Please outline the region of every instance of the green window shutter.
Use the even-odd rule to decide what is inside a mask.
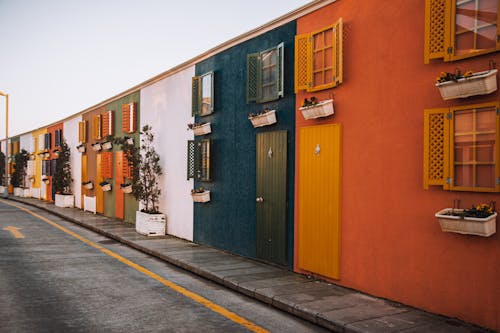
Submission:
[[[196,76],[192,78],[192,116],[200,114],[201,110],[200,109],[200,96],[201,91],[200,87],[201,87],[200,81],[201,83],[200,77]]]
[[[187,179],[194,178],[195,176],[195,157],[196,149],[195,142],[194,140],[190,140],[188,141],[187,150]]]
[[[247,103],[259,101],[260,97],[260,71],[261,73],[260,66],[260,54],[258,53],[247,54]]]
[[[277,85],[278,85],[277,89],[278,97],[284,97],[284,43],[280,43],[277,47]]]

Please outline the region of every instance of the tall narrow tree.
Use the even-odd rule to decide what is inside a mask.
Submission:
[[[61,148],[56,164],[56,169],[55,169],[53,185],[54,185],[56,193],[61,194],[71,194],[71,185],[73,181],[71,175],[70,152],[69,146],[67,144],[65,139],[63,139],[60,146]]]

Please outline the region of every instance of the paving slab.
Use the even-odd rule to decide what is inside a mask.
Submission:
[[[35,199],[10,197],[10,199],[36,207],[122,243],[206,278],[316,324],[337,332],[380,333],[384,332],[429,333],[453,332],[462,333],[484,333],[490,331],[458,320],[432,314],[397,303],[387,301],[330,283],[294,273],[288,270],[191,242],[171,236],[149,237],[137,234],[134,225],[115,219],[70,208],[56,208],[52,204]]]

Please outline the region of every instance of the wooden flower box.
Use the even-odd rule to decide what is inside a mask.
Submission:
[[[90,181],[82,183],[83,187],[86,189],[91,190],[93,189],[93,185],[92,181]]]
[[[208,123],[202,124],[193,128],[193,132],[195,136],[205,135],[211,133],[211,124],[209,121]]]
[[[111,183],[106,182],[102,182],[99,184],[103,192],[111,191],[112,188]]]
[[[326,117],[331,115],[334,114],[333,101],[333,99],[328,99],[330,100],[325,100],[318,103],[314,105],[302,107],[299,108],[305,120],[311,119],[314,119],[322,117]]]
[[[102,147],[101,143],[93,143],[95,144],[91,144],[92,150],[95,151],[99,151],[103,148]]]
[[[83,153],[87,152],[86,151],[86,148],[84,144],[81,144],[76,147],[78,151],[78,152]]]
[[[127,194],[132,193],[132,184],[120,184],[120,188],[123,193]]]
[[[166,216],[163,214],[150,214],[140,211],[136,211],[136,219],[135,224],[137,233],[147,236],[164,236],[166,231]]]
[[[444,100],[469,97],[470,96],[489,94],[497,90],[497,69],[496,69],[474,73],[469,77],[459,79],[456,81],[448,81],[435,84],[439,90],[441,95]]]
[[[107,150],[113,149],[112,148],[112,142],[110,141],[106,141],[101,144],[102,148],[102,149]]]
[[[450,232],[488,237],[496,233],[496,222],[497,212],[485,218],[464,217],[453,215],[449,215],[450,212],[459,213],[464,211],[460,209],[456,209],[446,208],[435,214],[440,224],[441,230],[444,232]]]
[[[205,192],[197,193],[192,193],[191,195],[193,199],[193,202],[205,203],[210,201],[210,191],[203,191]]]
[[[266,126],[271,125],[277,122],[275,111],[276,110],[273,110],[254,116],[248,118],[251,122],[254,128]]]

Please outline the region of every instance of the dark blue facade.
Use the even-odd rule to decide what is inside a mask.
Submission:
[[[214,71],[214,113],[204,117],[196,116],[196,122],[212,122],[212,133],[208,136],[212,140],[210,163],[212,182],[195,182],[195,187],[203,187],[211,191],[211,202],[202,204],[195,204],[194,213],[194,241],[252,258],[256,258],[256,132],[286,130],[288,134],[287,187],[287,237],[286,242],[288,267],[293,268],[294,174],[295,144],[295,97],[293,84],[294,80],[294,39],[297,24],[293,21],[255,38],[237,45],[210,58],[196,65],[196,75],[201,75],[210,71]],[[272,102],[246,104],[246,68],[247,54],[263,51],[276,46],[284,42],[284,97]],[[278,120],[276,124],[255,129],[247,118],[250,112],[256,113],[266,108],[275,109]]]

